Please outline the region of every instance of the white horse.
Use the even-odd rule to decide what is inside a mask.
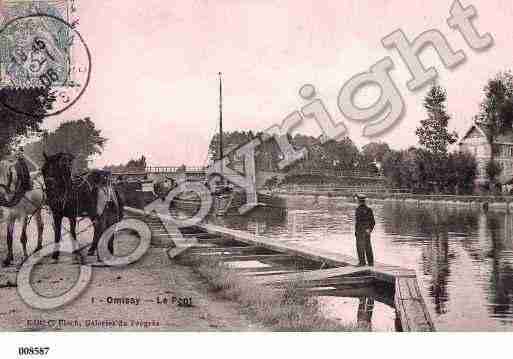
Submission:
[[[18,192],[19,180],[15,165],[15,161],[9,160],[4,160],[0,162],[0,206],[4,208],[4,220],[7,224],[7,241],[8,253],[6,258],[3,263],[4,266],[9,266],[13,260],[13,241],[15,224],[18,219],[22,224],[22,230],[20,239],[22,244],[25,261],[28,257],[27,248],[27,235],[26,231],[30,218],[35,218],[37,224],[38,236],[36,252],[42,248],[43,232],[44,228],[41,213],[42,208],[45,202],[45,193],[41,183],[35,180],[41,173],[31,173],[31,179],[33,186],[33,190],[22,193]]]

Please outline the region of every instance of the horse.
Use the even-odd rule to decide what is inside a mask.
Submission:
[[[103,232],[112,225],[120,221],[123,217],[123,201],[106,172],[93,170],[78,176],[72,176],[73,154],[61,152],[51,156],[43,153],[45,162],[41,170],[46,188],[47,201],[53,216],[55,240],[57,244],[61,241],[61,230],[63,218],[68,218],[70,225],[70,231],[73,239],[76,240],[76,226],[78,217],[91,219],[94,229],[93,241],[87,255],[93,255],[97,250],[98,242]],[[59,260],[59,250],[53,253],[54,260]],[[113,255],[113,245],[111,240],[108,249]]]
[[[0,206],[4,208],[4,215],[7,225],[7,239],[8,253],[6,258],[3,262],[4,267],[9,266],[13,260],[13,243],[15,223],[18,220],[22,222],[22,229],[20,239],[22,244],[25,261],[28,257],[27,248],[27,236],[26,232],[29,222],[29,218],[35,218],[37,226],[38,235],[36,252],[42,249],[42,244],[44,227],[41,214],[42,208],[45,202],[45,194],[42,186],[37,186],[31,190],[25,191],[20,184],[21,179],[19,174],[16,169],[15,161],[9,160],[0,161]],[[38,183],[31,178],[33,185]]]

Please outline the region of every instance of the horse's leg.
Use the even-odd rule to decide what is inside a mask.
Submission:
[[[22,244],[23,252],[24,256],[24,260],[27,260],[28,258],[27,245],[27,236],[26,229],[27,231],[28,222],[27,217],[24,217],[22,220],[22,228],[21,233],[20,240]]]
[[[77,237],[76,230],[77,221],[76,218],[69,218],[70,227],[70,231],[73,239],[75,241],[77,241]]]
[[[78,249],[77,244],[78,246],[77,239],[77,234],[76,230],[77,226],[77,219],[74,217],[70,217],[69,219],[68,217],[70,229],[70,233],[73,240],[73,246],[74,246],[73,251],[74,253],[79,250]],[[78,255],[80,258],[81,261],[82,259],[80,252],[78,252]]]
[[[69,220],[70,228],[70,232],[74,242],[73,243],[73,247],[74,245],[73,251],[78,257],[78,261],[79,263],[83,263],[83,258],[81,253],[78,247],[77,236],[76,227],[77,229],[77,221],[76,217],[71,217],[73,218],[68,218]]]
[[[117,206],[115,206],[112,202],[109,208],[109,212],[105,213],[105,217],[103,223],[103,228],[102,233],[108,229],[111,226],[119,222],[118,217],[119,214]],[[115,232],[108,240],[108,249],[110,254],[114,256],[114,246]],[[115,207],[117,208],[112,208]]]
[[[8,221],[7,230],[7,241],[8,253],[7,257],[4,261],[3,264],[5,267],[10,265],[13,259],[14,259],[13,252],[13,240],[14,232],[15,218],[9,217]]]
[[[54,236],[56,245],[56,249],[54,253],[53,254],[53,259],[58,261],[59,257],[61,236],[61,229],[62,221],[63,217],[59,215],[54,215],[53,219],[54,231]]]
[[[100,237],[109,227],[117,222],[117,212],[115,213],[112,212],[112,208],[117,211],[111,204],[106,208],[106,210],[100,219],[99,233]],[[106,239],[108,241],[107,246],[108,250],[111,255],[114,255],[114,246],[115,232],[113,235]]]
[[[119,221],[123,220],[124,216],[124,204],[125,206],[124,200],[121,194],[116,190],[115,189],[116,205],[118,213],[118,221]]]
[[[98,260],[101,260],[97,248],[102,235],[107,228],[107,221],[105,213],[103,213],[102,216],[96,218],[94,222],[94,232],[93,243],[88,254],[93,256],[96,251]],[[108,245],[108,249],[111,254],[114,254],[113,244],[113,240],[109,239]]]
[[[94,255],[97,249],[99,238],[99,228],[98,230],[100,220],[99,217],[95,217],[97,218],[91,218],[91,222],[93,223],[94,232],[93,237],[93,241],[89,249],[88,254],[90,256]]]
[[[35,216],[37,226],[38,234],[37,246],[35,252],[39,252],[42,248],[43,234],[44,230],[44,226],[42,217],[41,208],[34,213],[34,218]]]

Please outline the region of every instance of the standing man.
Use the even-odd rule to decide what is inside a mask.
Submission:
[[[374,215],[372,209],[367,206],[365,201],[366,197],[358,193],[357,197],[359,204],[355,212],[355,227],[356,245],[359,262],[358,266],[367,266],[365,265],[374,266],[374,261],[373,252],[370,237],[375,225]]]

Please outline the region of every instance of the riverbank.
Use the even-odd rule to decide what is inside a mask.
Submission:
[[[195,270],[210,283],[211,290],[222,298],[241,304],[244,314],[275,331],[356,331],[365,329],[349,325],[345,325],[333,320],[325,318],[318,300],[314,297],[305,295],[298,285],[291,284],[283,288],[275,288],[262,286],[237,274],[232,270],[218,262],[204,260],[193,264]]]
[[[190,268],[170,261],[164,249],[152,247],[138,263],[122,268],[94,266],[92,280],[84,292],[76,300],[57,310],[43,311],[32,308],[23,302],[15,286],[17,267],[0,268],[0,282],[4,282],[5,286],[0,285],[0,331],[191,331],[267,331],[266,327],[243,314],[240,304],[222,298],[212,292],[210,284]],[[65,292],[71,288],[78,277],[79,267],[71,258],[63,255],[58,265],[49,259],[42,264],[35,267],[32,279],[35,288],[41,295],[54,296]],[[115,241],[124,245],[116,248],[116,253],[123,253],[136,245],[137,241],[132,237]],[[0,227],[2,235],[0,241],[0,258],[6,255],[5,224]],[[46,217],[45,243],[51,241],[54,233]],[[15,240],[15,264],[21,263],[21,245]],[[32,250],[36,242],[32,224],[29,228],[29,244]],[[127,298],[131,300],[120,304],[120,300]]]
[[[364,193],[369,200],[377,202],[401,202],[419,204],[428,204],[432,203],[439,204],[455,205],[488,210],[499,210],[509,212],[513,212],[513,196],[499,196],[477,195],[428,195],[405,193],[388,193],[384,190],[380,192],[362,190],[351,192],[344,191],[316,190],[303,190],[299,189],[294,191],[286,190],[276,190],[271,193],[282,197],[293,196],[304,196],[325,197],[341,199],[348,202],[356,202],[355,197],[355,193]]]

